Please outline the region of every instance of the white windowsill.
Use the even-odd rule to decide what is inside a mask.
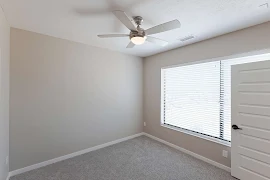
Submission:
[[[210,137],[205,135],[199,134],[185,130],[180,128],[169,126],[170,125],[161,124],[161,126],[167,128],[177,131],[190,135],[200,138],[216,143],[221,144],[225,146],[231,147],[231,142],[222,141],[222,140]]]

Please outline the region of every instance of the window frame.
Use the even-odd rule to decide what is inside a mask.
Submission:
[[[231,147],[231,142],[217,138],[210,136],[197,132],[195,132],[191,130],[187,130],[183,128],[167,124],[164,121],[164,88],[164,70],[170,68],[174,68],[191,65],[205,63],[209,62],[213,62],[215,61],[211,61],[207,60],[209,61],[195,61],[197,62],[186,63],[179,65],[174,66],[166,67],[161,68],[161,91],[160,112],[161,116],[160,114],[161,120],[160,118],[161,126],[163,127],[183,133],[190,135],[207,140],[221,144],[226,146]],[[218,61],[220,60],[215,60]]]
[[[182,129],[184,128],[177,127],[170,125],[164,123],[164,113],[163,115],[164,109],[164,87],[164,77],[163,70],[165,69],[191,65],[196,64],[218,61],[230,60],[242,58],[263,58],[263,59],[270,56],[270,49],[268,50],[269,49],[265,50],[251,52],[235,55],[223,57],[214,58],[210,59],[188,62],[184,62],[180,64],[169,66],[162,67],[160,70],[160,90],[161,88],[160,95],[160,123],[161,127],[169,129],[180,132],[185,134],[194,136],[203,139],[216,143],[231,147],[231,142],[223,140],[209,136],[188,130]]]

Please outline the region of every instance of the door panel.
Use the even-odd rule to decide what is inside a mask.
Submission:
[[[270,180],[270,61],[259,62],[232,66],[232,124],[238,125],[242,130],[232,130],[232,175],[237,178],[244,180]]]
[[[270,101],[270,96],[269,96],[270,94],[265,92],[249,92],[247,93],[239,92],[239,102],[241,106],[241,104],[248,105],[253,105],[264,106],[268,106]]]
[[[256,174],[260,175],[266,178],[269,178],[269,168],[270,168],[269,164],[267,164],[265,163],[252,158],[248,157],[242,155],[241,163],[241,167],[245,167],[245,169],[247,169],[255,173]]]
[[[249,83],[253,83],[257,84],[263,82],[269,82],[267,75],[269,75],[270,71],[267,67],[264,69],[259,67],[258,69],[242,70],[239,74],[239,83],[242,84]],[[252,64],[254,63],[249,63]],[[255,63],[257,63],[256,61]],[[245,63],[244,65],[246,65]]]
[[[240,135],[241,139],[241,146],[247,147],[249,148],[253,148],[255,150],[266,153],[267,154],[269,154],[270,153],[269,142],[267,142],[267,140],[262,139],[248,135],[244,135],[242,134]]]
[[[253,83],[255,84],[240,84],[239,87],[239,91],[242,92],[269,92],[270,90],[270,84],[266,83],[265,84],[261,83],[256,83],[258,84]]]
[[[244,129],[242,133],[242,134],[252,136],[250,137],[254,137],[264,139],[270,139],[270,135],[269,130],[265,130],[261,129],[248,126],[244,125],[241,127]]]
[[[255,105],[242,105],[242,104],[238,106],[239,113],[242,113],[239,115],[245,116],[245,118],[252,118],[250,117],[256,118],[260,117],[260,119],[262,122],[263,120],[265,124],[264,127],[269,127],[265,125],[269,125],[269,120],[268,116],[270,116],[270,114],[269,107],[260,105],[261,106]],[[261,125],[255,122],[249,122],[252,123],[255,125]],[[258,115],[260,116],[255,116]]]
[[[252,148],[241,146],[240,145],[238,153],[248,157],[252,157],[251,156],[260,161],[270,161],[270,156],[266,153],[256,150]]]
[[[266,177],[264,177],[255,172],[253,172],[249,170],[244,168],[240,168],[241,171],[245,171],[245,173],[241,175],[241,179],[244,180],[249,180],[247,179],[254,180],[270,180]]]

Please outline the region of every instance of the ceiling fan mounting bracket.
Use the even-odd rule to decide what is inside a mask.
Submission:
[[[133,17],[134,22],[139,26],[142,24],[143,20],[144,19],[140,16],[137,16]]]

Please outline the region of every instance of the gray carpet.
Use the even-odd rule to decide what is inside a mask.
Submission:
[[[35,170],[19,175],[12,177],[11,180],[234,180],[229,173],[197,159],[176,150],[144,136],[142,136],[137,138],[95,151],[67,160],[57,163]]]

